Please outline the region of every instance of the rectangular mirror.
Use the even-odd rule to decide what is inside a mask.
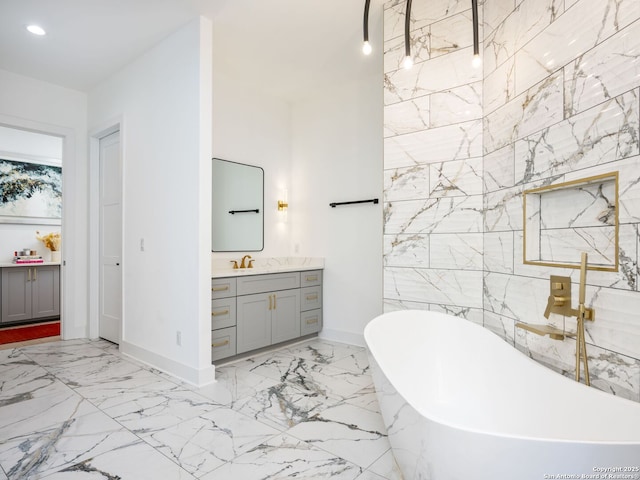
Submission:
[[[255,251],[261,251],[264,247],[264,214],[263,210],[264,170],[258,167],[215,158],[212,161],[212,251],[216,252]]]

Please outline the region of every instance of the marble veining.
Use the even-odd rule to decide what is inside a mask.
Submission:
[[[640,401],[637,365],[640,357],[637,316],[640,284],[640,101],[640,2],[633,0],[505,0],[480,3],[482,68],[472,69],[467,6],[447,1],[413,3],[411,36],[430,40],[411,70],[399,69],[405,1],[387,1],[384,12],[385,43],[395,47],[385,52],[384,92],[384,312],[406,309],[452,311],[486,327],[543,364],[570,376],[574,343],[558,343],[515,330],[515,321],[552,324],[573,329],[573,319],[543,318],[551,275],[567,275],[577,284],[577,270],[523,264],[523,190],[619,171],[619,251],[613,250],[615,230],[607,221],[612,210],[609,192],[593,195],[593,209],[559,199],[560,208],[538,220],[540,234],[527,240],[528,256],[533,247],[538,258],[578,258],[577,252],[587,249],[595,263],[608,264],[618,255],[618,272],[589,271],[587,298],[597,311],[597,321],[587,326],[594,387]]]
[[[313,339],[216,367],[216,383],[203,388],[193,387],[119,354],[108,342],[83,340],[61,341],[0,351],[0,478],[12,480],[36,478],[59,479],[79,478],[134,479],[151,478],[160,480],[237,478],[241,479],[334,478],[369,480],[403,480],[391,453],[371,379],[365,348]]]

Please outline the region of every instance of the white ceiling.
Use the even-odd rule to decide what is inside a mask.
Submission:
[[[361,54],[363,0],[0,0],[0,68],[81,91],[88,91],[100,81],[121,68],[165,37],[200,14],[212,19],[214,27],[214,66],[242,82],[289,100],[301,98],[325,84],[345,81],[360,72],[382,71],[381,54],[366,57]],[[381,28],[381,7],[373,2],[370,17],[372,38]],[[36,23],[49,32],[43,37],[36,37],[26,31],[25,24]]]

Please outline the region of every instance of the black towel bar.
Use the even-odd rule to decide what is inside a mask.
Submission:
[[[375,199],[365,200],[354,201],[342,202],[338,202],[330,203],[330,207],[335,208],[336,206],[347,205],[356,204],[369,203],[378,204],[379,202],[378,198],[373,198]]]
[[[227,213],[233,214],[240,213],[259,213],[259,209],[251,209],[249,210],[231,210]]]

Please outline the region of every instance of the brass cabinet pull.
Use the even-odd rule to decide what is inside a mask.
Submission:
[[[211,316],[216,316],[225,315],[230,313],[228,309],[226,309],[226,310],[214,312],[212,312]]]
[[[27,281],[30,282],[31,280],[31,268],[28,268],[28,277]]]
[[[318,300],[318,294],[315,294],[311,295],[307,295],[306,298],[307,301]]]
[[[272,310],[272,295],[269,295],[269,308],[267,309]]]
[[[307,319],[306,322],[307,325],[318,323],[318,317],[312,317],[314,318]]]
[[[34,268],[33,271],[33,281],[37,281],[37,268]]]
[[[228,345],[230,343],[229,339],[227,339],[221,342],[216,343],[212,343],[211,347],[216,348]]]
[[[212,287],[212,289],[210,289],[214,292],[217,292],[229,290],[229,285],[225,285],[225,286]]]
[[[316,281],[318,280],[318,276],[316,275],[308,276],[310,275],[306,276],[306,280],[307,282]]]
[[[275,293],[273,296],[274,301],[273,302],[273,309],[276,310],[277,308],[277,297]]]

